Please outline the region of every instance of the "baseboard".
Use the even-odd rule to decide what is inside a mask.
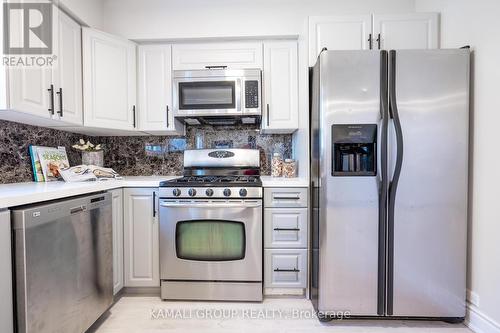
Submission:
[[[476,306],[470,303],[467,303],[467,310],[466,317],[464,322],[470,329],[476,333],[500,333],[500,324],[481,312]]]

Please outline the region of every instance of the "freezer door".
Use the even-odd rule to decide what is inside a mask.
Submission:
[[[438,317],[465,317],[467,199],[468,181],[469,75],[469,50],[426,50],[422,51],[390,51],[390,69],[395,75],[394,89],[390,89],[392,110],[396,126],[398,115],[402,137],[397,141],[394,129],[390,134],[390,162],[392,174],[400,177],[392,181],[393,200],[389,202],[389,259],[393,264],[388,281],[388,313],[397,316]],[[398,152],[401,159],[400,170],[396,166]]]
[[[319,75],[319,94],[312,94],[320,99],[316,110],[319,112],[318,125],[313,126],[312,131],[320,131],[312,138],[318,141],[319,165],[319,177],[317,186],[319,212],[318,229],[313,228],[319,237],[319,255],[318,262],[313,261],[313,265],[318,265],[318,309],[325,312],[334,311],[348,311],[353,315],[377,315],[378,283],[378,213],[379,197],[378,193],[379,173],[369,174],[358,173],[337,175],[332,162],[333,140],[338,137],[334,132],[337,125],[368,125],[365,129],[375,126],[377,141],[380,141],[381,112],[379,107],[380,101],[380,51],[327,51],[320,54]],[[362,133],[363,129],[352,129],[353,134]],[[379,162],[379,158],[376,150],[375,160]],[[345,170],[350,171],[348,166]]]

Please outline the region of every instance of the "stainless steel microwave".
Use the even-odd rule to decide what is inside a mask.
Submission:
[[[174,101],[174,116],[188,124],[233,124],[237,123],[250,124],[260,122],[262,101],[261,96],[262,91],[261,80],[261,69],[230,70],[226,69],[208,69],[206,70],[184,70],[174,71],[173,83]]]

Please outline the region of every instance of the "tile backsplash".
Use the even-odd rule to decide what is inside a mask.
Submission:
[[[222,127],[202,126],[200,127],[187,127],[186,136],[146,136],[116,137],[104,136],[91,138],[92,143],[101,143],[104,148],[105,166],[110,167],[122,175],[126,176],[145,175],[180,175],[182,171],[183,149],[210,148],[255,148],[261,151],[261,174],[270,174],[270,159],[273,152],[278,151],[285,157],[292,157],[292,135],[287,134],[273,135],[261,135],[257,127],[241,126]],[[67,151],[70,164],[75,165],[82,163],[80,154],[70,147],[81,138],[87,139],[87,137],[79,134],[33,126],[0,120],[0,183],[24,182],[32,180],[31,160],[29,154],[29,145],[65,146]]]

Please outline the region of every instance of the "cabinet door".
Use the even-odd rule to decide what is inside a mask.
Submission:
[[[325,47],[329,50],[356,50],[369,49],[369,36],[372,30],[372,22],[371,15],[366,15],[344,16],[313,16],[309,18],[309,44],[310,54],[309,61],[311,67],[316,63],[317,57],[321,51]]]
[[[277,41],[275,42],[265,42],[264,47],[264,116],[262,122],[262,128],[265,133],[290,133],[294,131],[298,128],[298,72],[297,41]]]
[[[54,70],[54,84],[56,91],[56,117],[66,124],[83,125],[82,80],[82,71],[81,26],[67,15],[55,7],[53,11],[57,13],[58,27],[57,66]]]
[[[264,244],[266,248],[307,248],[307,208],[265,208],[264,213]]]
[[[241,69],[262,68],[263,63],[262,58],[262,42],[227,42],[225,43],[213,43],[183,44],[173,45],[173,70],[186,70],[205,69],[210,66],[225,66],[229,69]]]
[[[56,93],[50,90],[53,83],[52,70],[51,66],[40,67],[34,66],[18,66],[8,68],[8,76],[9,106],[12,110],[42,118],[51,119],[54,114],[52,94]],[[22,34],[24,29],[22,20],[13,20],[10,24],[10,34]],[[54,31],[57,31],[57,24],[54,23]]]
[[[84,125],[90,127],[131,130],[135,128],[136,122],[136,113],[135,109],[136,99],[136,45],[130,41],[89,28],[83,28],[83,76],[84,106]]]
[[[124,284],[123,255],[124,250],[123,243],[124,236],[123,233],[123,190],[121,189],[111,190],[112,198],[112,203],[113,247],[113,291],[115,295],[122,289]]]
[[[159,225],[156,211],[158,206],[157,202],[153,203],[153,200],[157,201],[158,188],[125,188],[124,193],[124,272],[125,273],[124,286],[129,287],[155,287],[160,285],[159,274]]]
[[[14,333],[14,327],[13,290],[12,275],[13,277],[12,264],[11,231],[11,222],[10,213],[8,210],[0,211],[0,264],[2,268],[0,272],[0,297],[2,301],[0,303],[0,332],[10,333]]]
[[[373,20],[374,24],[373,33],[374,39],[380,38],[380,49],[433,49],[439,47],[438,22],[439,17],[437,13],[414,13],[411,14],[374,15]],[[375,40],[374,46],[378,43]]]
[[[307,249],[264,249],[264,288],[306,288],[307,278]]]
[[[167,133],[172,132],[177,133],[182,131],[183,126],[178,122],[174,120],[172,106],[172,59],[171,55],[172,49],[171,45],[148,45],[148,46],[138,46],[138,56],[139,60],[138,69],[139,80],[138,95],[138,124],[141,131],[159,134],[163,132]]]

